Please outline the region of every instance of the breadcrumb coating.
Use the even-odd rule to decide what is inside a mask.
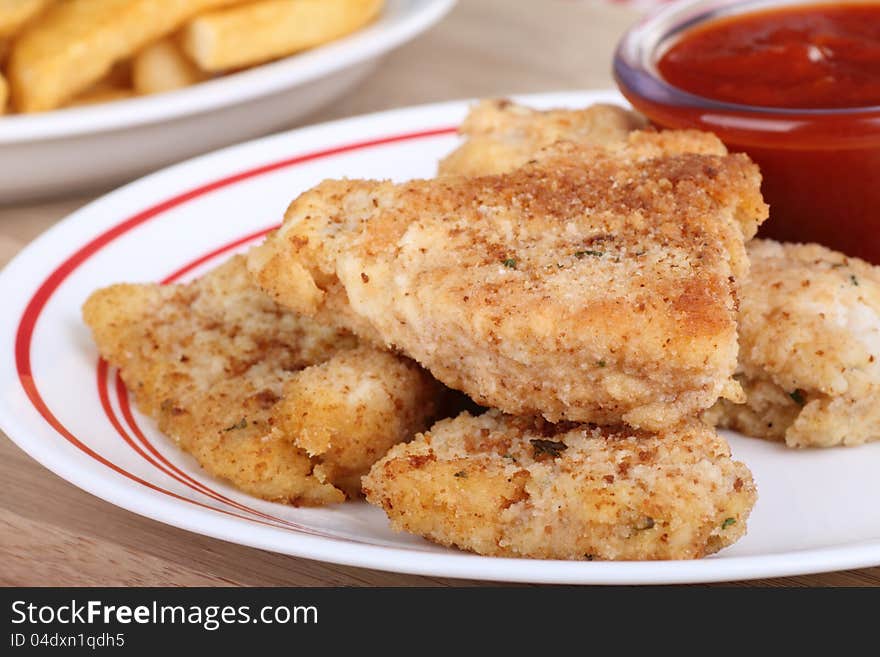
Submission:
[[[604,149],[610,152],[618,152],[625,157],[643,159],[671,154],[692,153],[708,155],[727,155],[727,149],[715,135],[697,130],[655,131],[647,128],[647,121],[639,114],[614,105],[599,104],[579,109],[553,109],[540,111],[505,100],[486,100],[474,105],[458,131],[467,140],[439,163],[440,175],[483,176],[510,172],[528,163],[543,149],[559,142],[570,142]]]
[[[88,299],[82,312],[103,357],[118,368],[141,411],[157,420],[160,430],[193,455],[205,470],[248,493],[268,500],[307,505],[333,503],[360,494],[359,477],[391,446],[424,429],[433,417],[439,385],[414,363],[376,348],[358,345],[355,337],[280,308],[251,282],[242,256],[237,256],[195,282],[185,285],[123,284],[99,290]]]
[[[610,146],[623,142],[631,131],[646,127],[646,120],[638,114],[613,105],[599,104],[577,110],[558,109],[539,111],[505,100],[482,100],[473,107],[458,131],[467,141],[440,162],[439,173],[471,176],[488,175],[507,172],[526,164],[538,150],[562,140],[604,146]]]
[[[508,416],[492,410],[476,418],[468,414],[440,422],[410,443],[394,446],[363,480],[367,501],[384,509],[393,526],[441,544],[493,556],[562,559],[645,560],[701,558],[731,544],[745,534],[747,518],[757,498],[752,478],[746,466],[731,459],[728,445],[710,427],[695,421],[654,434],[624,428],[566,424],[552,425],[542,420]]]
[[[314,470],[321,481],[332,481],[352,496],[361,491],[360,479],[390,447],[424,429],[428,420],[437,416],[442,395],[440,386],[413,362],[367,345],[339,352],[327,360],[295,373],[284,388],[282,398],[272,414],[275,424],[284,435],[293,437],[294,443],[319,461]]]
[[[876,293],[877,268],[815,246],[781,245],[755,241],[749,248],[754,280],[742,290],[741,356],[737,378],[746,393],[747,405],[739,405],[725,399],[705,415],[707,419],[754,436],[787,442],[791,446],[855,445],[880,438],[880,373],[873,369],[880,356],[876,333],[880,324]],[[460,129],[467,141],[440,164],[442,174],[479,175],[509,171],[532,159],[539,150],[560,139],[592,144],[613,151],[642,143],[641,157],[647,132],[636,131],[638,121],[631,112],[608,105],[576,110],[553,110],[541,112],[503,101],[485,101],[474,107]],[[659,135],[675,141],[681,151],[723,155],[725,147],[709,134],[691,131],[666,131]]]
[[[650,132],[633,134],[617,152],[561,142],[535,156],[528,165],[507,174],[476,177],[449,176],[400,184],[356,180],[326,181],[292,202],[282,228],[249,255],[249,266],[260,286],[281,304],[325,322],[338,324],[377,344],[394,346],[427,367],[442,383],[467,393],[478,403],[514,414],[608,424],[622,421],[645,428],[666,427],[711,406],[719,396],[734,397],[741,393],[732,378],[736,362],[736,318],[739,279],[748,273],[744,245],[767,215],[757,167],[744,155],[692,154],[694,140],[711,150],[719,147],[715,137]]]
[[[750,279],[744,287],[740,316],[740,350],[738,375],[748,398],[745,406],[721,402],[705,415],[707,420],[752,436],[785,442],[792,447],[826,447],[838,445],[857,445],[880,438],[880,268],[815,244],[785,244],[757,239],[747,247],[752,262]]]

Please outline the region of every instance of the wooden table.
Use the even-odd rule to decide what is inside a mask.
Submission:
[[[474,585],[479,583],[379,572],[326,564],[269,553],[189,533],[137,516],[79,490],[38,465],[0,433],[0,585],[263,585]],[[388,57],[379,70],[349,96],[311,118],[310,122],[430,101],[530,92],[612,86],[609,60],[618,37],[638,15],[628,8],[584,0],[462,0],[452,14],[432,31]],[[94,194],[25,206],[0,208],[0,266],[46,228],[93,198]],[[757,582],[774,585],[880,585],[880,568]]]

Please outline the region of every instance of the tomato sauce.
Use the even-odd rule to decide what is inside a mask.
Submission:
[[[764,181],[762,191],[771,208],[771,218],[762,226],[761,235],[788,241],[818,242],[880,265],[880,2],[862,3],[807,4],[741,14],[703,23],[687,31],[655,62],[660,77],[672,86],[698,96],[731,105],[681,101],[679,105],[647,98],[621,84],[625,96],[655,123],[666,128],[696,128],[715,132],[733,152],[746,152],[760,165]]]
[[[661,76],[672,85],[695,94],[722,101],[766,107],[798,109],[831,109],[880,106],[880,4],[838,4],[798,6],[760,12],[714,21],[688,32],[663,55],[657,64]]]

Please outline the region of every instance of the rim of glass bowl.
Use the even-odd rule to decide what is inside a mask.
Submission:
[[[613,71],[621,89],[659,105],[687,107],[733,114],[749,114],[766,118],[779,117],[840,116],[880,113],[880,105],[845,108],[809,109],[777,108],[725,102],[687,92],[666,82],[659,74],[655,64],[680,35],[694,27],[710,20],[778,7],[835,4],[825,0],[681,0],[660,9],[633,26],[623,37],[618,45],[614,58]],[[879,0],[846,0],[847,4],[872,4],[880,6]]]

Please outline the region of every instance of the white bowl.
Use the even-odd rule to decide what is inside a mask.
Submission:
[[[292,125],[295,120],[340,96],[371,71],[382,55],[415,37],[442,18],[453,6],[456,0],[388,0],[381,16],[373,24],[345,38],[307,52],[170,93],[86,107],[61,110],[41,114],[1,117],[0,127],[0,203],[9,203],[103,186],[128,179],[186,157]]]

